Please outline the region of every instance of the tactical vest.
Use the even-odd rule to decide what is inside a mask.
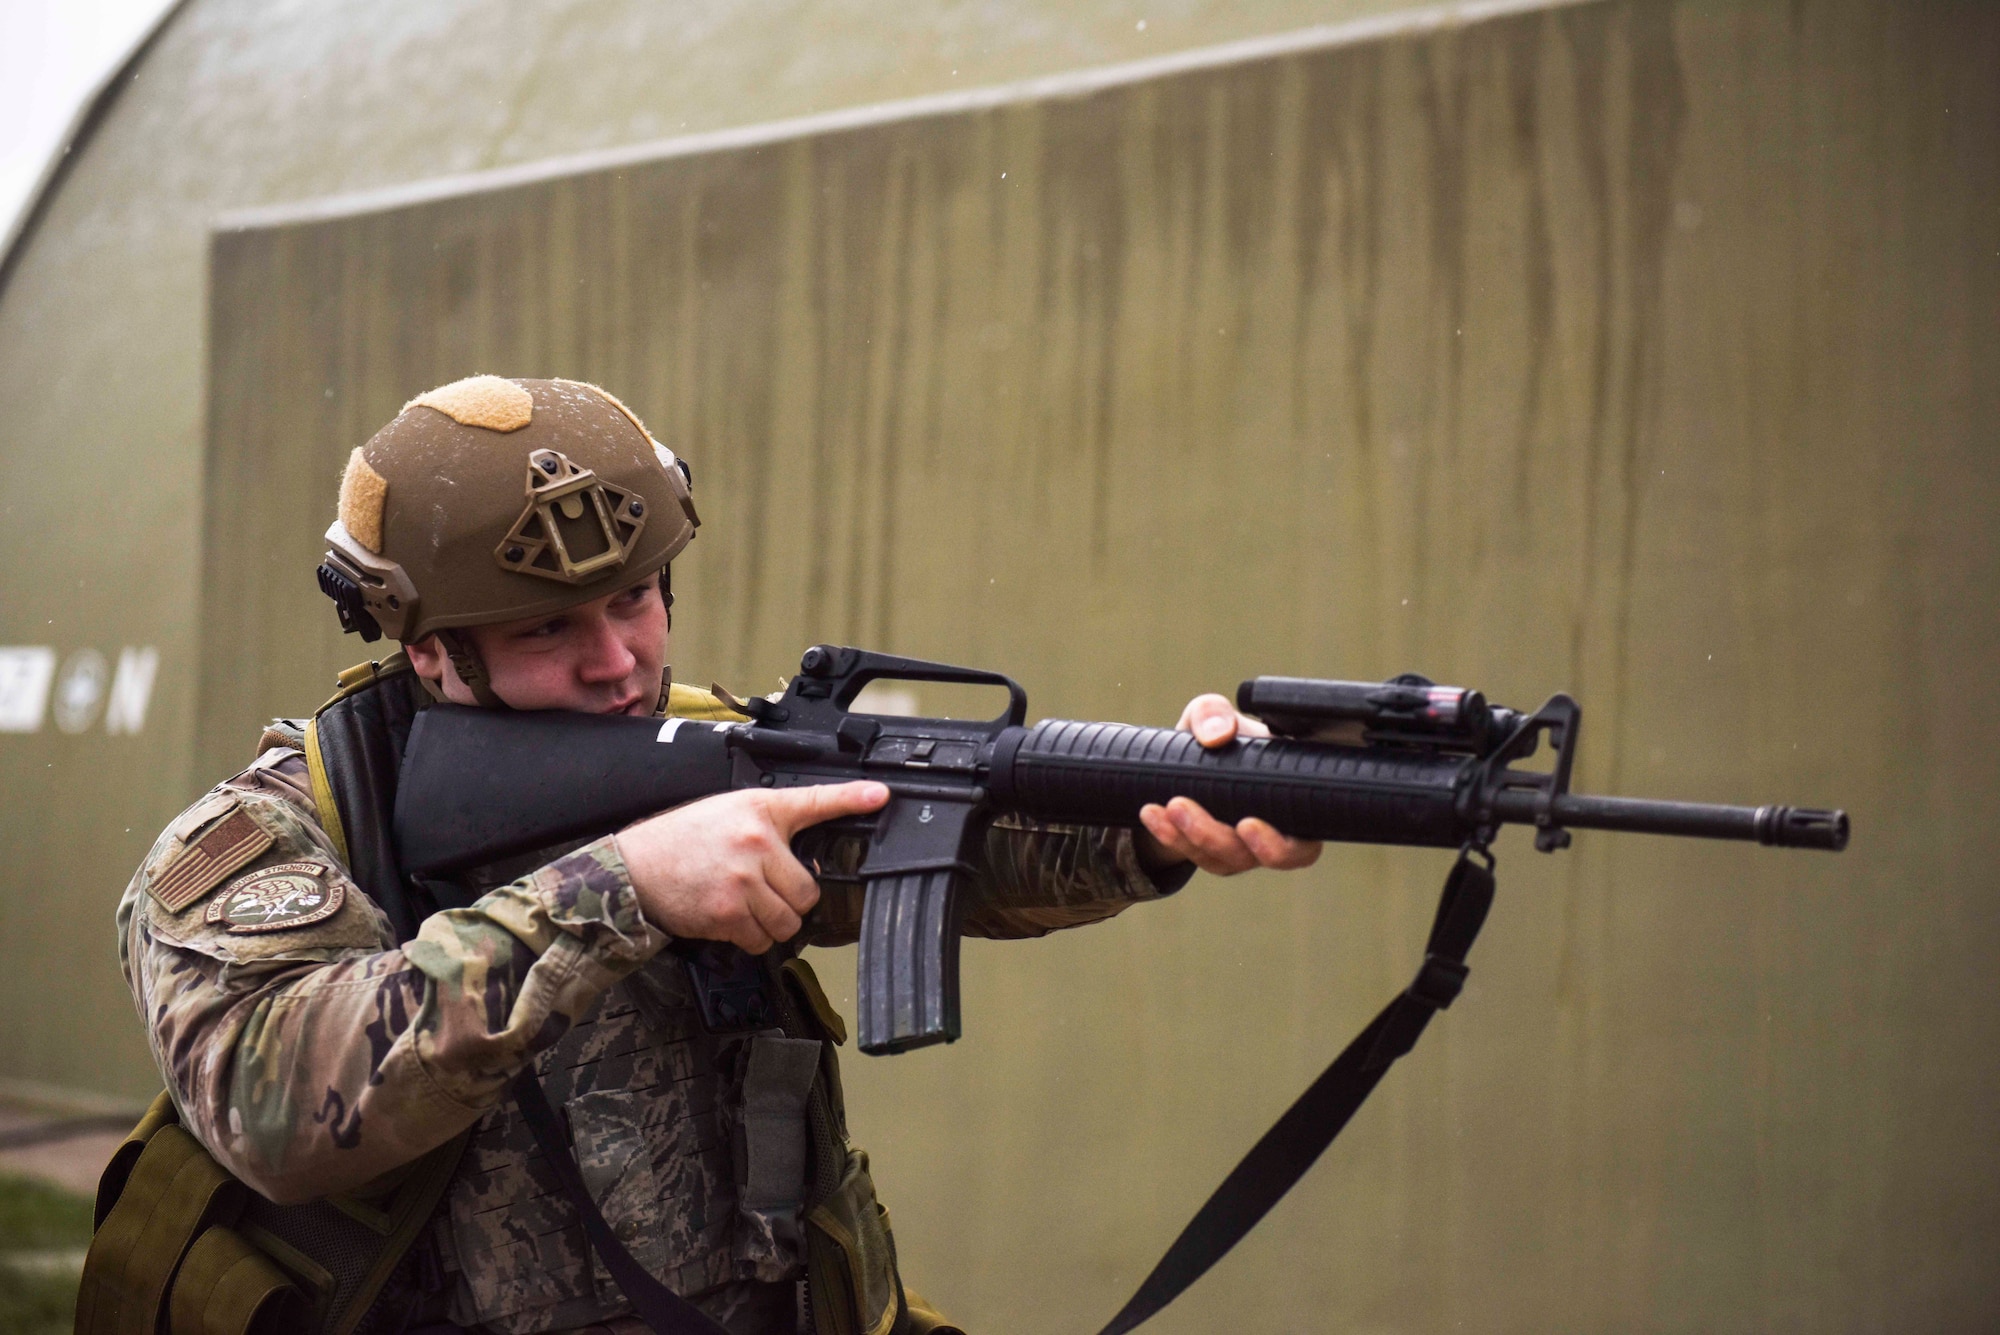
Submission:
[[[582,1180],[619,1240],[653,1276],[687,1295],[734,1283],[789,1288],[804,1263],[807,1326],[816,1335],[884,1335],[955,1330],[900,1284],[886,1213],[876,1202],[865,1155],[848,1145],[834,1047],[846,1034],[806,963],[779,950],[758,959],[724,946],[676,946],[609,991],[595,1010],[534,1063],[550,1102],[563,1109]],[[302,1330],[348,1335],[399,1331],[416,1311],[513,1335],[581,1325],[627,1309],[623,1295],[584,1241],[578,1215],[510,1097],[452,1142],[359,1193],[278,1207],[234,1181],[179,1125],[164,1093],[106,1168],[79,1303],[78,1334],[167,1330],[173,1335]],[[544,850],[443,883],[404,876],[390,838],[397,775],[411,724],[430,699],[401,657],[341,673],[340,690],[300,732],[319,818],[354,876],[406,942],[432,912],[462,906],[568,850]],[[671,713],[731,717],[707,693],[674,686]]]

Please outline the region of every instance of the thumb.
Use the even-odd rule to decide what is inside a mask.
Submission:
[[[872,812],[885,805],[889,797],[888,786],[876,781],[854,781],[834,784],[820,784],[765,791],[766,809],[773,823],[788,839],[799,830],[835,818]]]
[[[1179,730],[1191,731],[1205,747],[1214,747],[1226,743],[1237,735],[1239,715],[1228,700],[1219,694],[1207,693],[1192,699],[1184,710],[1178,725]]]

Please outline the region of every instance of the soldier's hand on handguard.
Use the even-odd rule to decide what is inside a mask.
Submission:
[[[802,829],[834,818],[877,811],[890,797],[885,784],[859,781],[785,789],[748,789],[706,798],[632,825],[615,836],[647,920],[680,939],[727,941],[755,955],[796,934],[820,895],[816,880],[789,849],[792,837]]]
[[[1247,818],[1231,826],[1212,817],[1198,802],[1178,796],[1164,806],[1149,803],[1139,811],[1145,832],[1139,840],[1141,859],[1157,867],[1190,860],[1203,870],[1225,876],[1257,868],[1288,869],[1304,867],[1318,860],[1321,842],[1289,838],[1261,818]],[[1212,693],[1196,697],[1185,707],[1176,728],[1192,732],[1203,746],[1215,749],[1240,736],[1267,737],[1270,731],[1260,720],[1239,714],[1224,696]]]

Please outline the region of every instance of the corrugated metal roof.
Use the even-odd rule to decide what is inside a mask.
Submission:
[[[0,290],[4,290],[18,242],[29,232],[41,209],[70,164],[108,112],[120,89],[127,83],[156,37],[187,0],[172,0],[95,85],[86,94],[62,134],[56,146],[0,240]]]
[[[1332,22],[1110,64],[1030,77],[961,91],[953,90],[760,123],[586,151],[480,171],[460,173],[304,201],[232,211],[217,221],[224,230],[353,214],[673,157],[732,150],[880,123],[961,114],[1011,103],[1085,96],[1097,91],[1198,70],[1217,69],[1288,55],[1426,33],[1522,12],[1566,7],[1590,0],[1479,0],[1475,3],[1411,5]]]
[[[201,128],[154,143],[151,156],[206,161],[211,211],[339,192],[390,190],[410,181],[506,168],[549,158],[623,151],[657,157],[662,142],[773,121],[809,133],[813,118],[865,108],[901,115],[940,113],[995,98],[1052,95],[1297,49],[1362,41],[1578,0],[1505,0],[1415,5],[1394,0],[1284,0],[1247,7],[1217,2],[1135,7],[1129,3],[898,6],[899,28],[884,28],[879,10],[858,3],[712,4],[701,10],[587,0],[559,4],[387,6],[370,1],[290,12],[228,0],[176,0],[86,101],[0,249],[0,293],[49,207],[170,24],[188,30],[187,60],[170,60],[156,72],[163,99]],[[132,189],[144,190],[147,173],[132,173]]]

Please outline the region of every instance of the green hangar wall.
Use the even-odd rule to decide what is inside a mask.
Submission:
[[[0,1034],[0,1078],[144,1099],[154,1082],[103,925],[125,882],[167,819],[216,779],[196,756],[195,717],[205,601],[200,591],[208,362],[208,248],[212,224],[227,211],[416,181],[1111,64],[1326,23],[1398,23],[1394,0],[1266,0],[1247,14],[1229,0],[1182,0],[1140,24],[1124,0],[933,0],[900,4],[893,30],[870,0],[710,0],[694,8],[636,0],[344,0],[281,6],[261,0],[178,0],[157,31],[108,85],[0,258],[0,461],[25,488],[0,500],[0,651],[0,703],[0,1008],[21,1020]]]
[[[883,106],[803,106],[708,132],[212,218],[195,446],[155,446],[120,474],[93,410],[17,380],[24,327],[0,292],[7,392],[90,445],[9,437],[24,609],[84,618],[116,679],[116,646],[159,646],[159,687],[139,736],[42,730],[2,736],[9,1074],[136,1092],[147,1084],[102,924],[151,827],[242,760],[264,717],[307,708],[360,655],[309,588],[341,459],[416,390],[480,370],[603,382],[696,466],[705,527],[677,571],[682,679],[763,690],[819,639],[994,666],[1029,686],[1036,714],[1166,720],[1195,691],[1261,671],[1379,677],[1409,667],[1527,706],[1567,688],[1584,701],[1580,788],[1733,801],[1844,804],[1857,824],[1841,857],[1581,835],[1570,852],[1536,856],[1519,834],[1501,841],[1502,893],[1464,1000],[1246,1245],[1159,1322],[1160,1329],[1981,1328],[1995,1316],[1994,667],[2000,649],[2000,13],[1982,6],[1649,1],[1422,12]],[[1201,880],[1170,902],[1037,943],[969,943],[959,1046],[846,1065],[857,1135],[873,1155],[915,1283],[979,1330],[1081,1327],[1109,1313],[1242,1149],[1398,985],[1415,963],[1444,858],[1425,852],[1333,849],[1313,873]],[[160,511],[107,536],[78,516],[91,485],[148,492]],[[19,479],[39,440],[65,500],[24,510]],[[16,603],[11,574],[3,638],[57,646]]]

